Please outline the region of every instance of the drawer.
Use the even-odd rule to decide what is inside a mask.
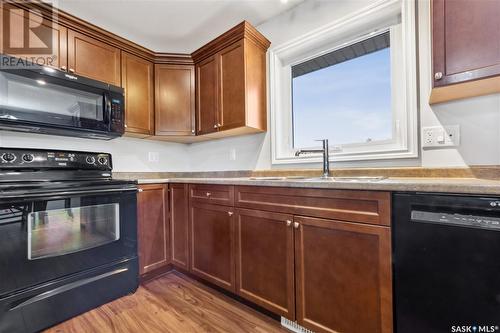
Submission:
[[[245,208],[262,210],[314,217],[381,225],[390,226],[390,211],[391,197],[389,192],[371,191],[337,190],[267,187],[247,186],[235,186],[235,206]]]
[[[232,206],[234,205],[234,186],[217,185],[193,184],[189,186],[189,194],[191,202],[205,203],[225,205]]]

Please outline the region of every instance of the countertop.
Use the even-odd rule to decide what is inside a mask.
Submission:
[[[223,185],[242,185],[265,186],[284,187],[307,188],[332,189],[367,190],[394,191],[435,192],[452,193],[500,195],[500,181],[496,180],[491,180],[471,178],[390,178],[375,181],[367,180],[340,180],[298,179],[256,179],[248,177],[232,178],[208,178],[140,178],[136,179],[139,184],[172,183],[220,184]]]

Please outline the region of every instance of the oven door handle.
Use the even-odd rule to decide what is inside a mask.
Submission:
[[[46,192],[29,194],[29,193],[16,194],[8,195],[0,194],[0,199],[19,198],[25,199],[27,198],[31,198],[63,196],[67,196],[89,194],[111,193],[114,192],[137,192],[138,190],[135,186],[130,188],[118,188],[98,189],[75,191]]]

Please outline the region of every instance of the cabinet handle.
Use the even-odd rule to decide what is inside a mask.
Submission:
[[[218,128],[222,126],[219,122],[217,125]]]
[[[214,124],[214,128],[217,128],[217,124]]]
[[[298,222],[294,222],[293,226],[294,226],[295,229],[298,229],[299,227],[299,223]]]
[[[138,192],[143,192],[143,189],[138,189]]]
[[[74,73],[75,73],[75,70],[71,68],[70,67],[69,72]]]
[[[292,222],[291,220],[286,220],[286,225],[287,227],[291,226]]]
[[[233,214],[233,212],[229,211],[228,214],[230,216],[234,215]]]
[[[211,193],[210,192],[206,192],[206,196],[209,197],[211,196]]]
[[[441,72],[436,72],[434,76],[435,80],[441,80],[443,76],[443,73]]]
[[[195,131],[194,129],[190,131],[192,132],[190,133],[193,133],[194,135]]]
[[[61,66],[61,70],[66,71],[67,69],[67,67],[65,66]]]
[[[126,128],[129,126],[126,124],[123,126]]]

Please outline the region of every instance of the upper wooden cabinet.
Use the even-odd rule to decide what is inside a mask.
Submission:
[[[155,135],[160,136],[190,136],[195,135],[195,83],[194,66],[190,65],[173,65],[161,64],[155,66]]]
[[[196,64],[197,84],[197,129],[199,135],[209,134],[208,137],[222,137],[240,134],[263,132],[267,129],[266,86],[266,51],[271,43],[247,22],[243,22],[223,35],[193,53],[193,58]]]
[[[126,133],[133,136],[144,137],[154,134],[154,106],[153,102],[154,88],[154,74],[153,63],[128,53],[122,51],[122,57],[121,61],[122,67],[122,86],[125,90],[125,127]]]
[[[68,30],[68,71],[74,73],[118,86],[122,85],[121,84],[120,53],[120,49],[114,47],[72,30]]]
[[[500,1],[490,0],[477,1],[463,0],[433,0],[432,5],[433,69],[433,89],[430,102],[434,103],[463,98],[500,92],[500,20]]]
[[[197,83],[196,90],[197,101],[196,105],[197,125],[197,134],[200,135],[212,133],[217,131],[218,94],[219,90],[218,81],[218,63],[216,57],[210,57],[196,65],[196,79]]]

